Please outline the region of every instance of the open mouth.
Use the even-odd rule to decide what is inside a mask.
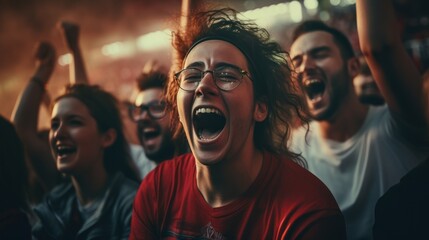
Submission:
[[[197,135],[200,140],[210,140],[216,138],[224,128],[226,123],[226,119],[222,113],[218,109],[214,108],[197,108],[194,114],[193,121],[195,131]]]
[[[147,128],[143,130],[143,134],[142,135],[143,139],[148,140],[154,139],[155,138],[159,136],[160,134],[161,133],[159,128]]]
[[[56,151],[58,155],[58,156],[63,157],[64,157],[75,152],[76,152],[76,148],[75,147],[67,146],[58,146],[56,147]]]
[[[325,88],[325,83],[318,79],[312,79],[310,80],[306,80],[304,83],[304,88],[310,100],[315,101],[319,100],[322,98]]]

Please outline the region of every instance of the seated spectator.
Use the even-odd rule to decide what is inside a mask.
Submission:
[[[429,224],[429,188],[429,156],[424,162],[412,170],[403,177],[400,182],[389,189],[377,202],[375,210],[375,223],[373,229],[373,236],[375,240],[416,239],[429,239],[429,233],[426,228]],[[424,75],[424,91],[426,111],[426,118],[429,125],[429,69]]]
[[[291,73],[285,53],[279,45],[269,40],[269,34],[252,23],[237,20],[235,11],[224,9],[197,13],[191,16],[188,30],[175,32],[173,45],[179,56],[173,69],[175,73],[168,86],[167,103],[174,109],[172,126],[177,126],[175,133],[185,132],[191,152],[162,163],[143,180],[134,203],[130,239],[157,239],[164,238],[184,239],[345,239],[345,226],[343,217],[331,193],[318,179],[298,164],[305,162],[285,147],[283,141],[288,141],[291,127],[295,123],[292,117],[301,110],[300,98],[294,94],[295,86],[291,79]]]
[[[129,235],[132,204],[137,187],[137,176],[134,176],[130,166],[131,162],[128,145],[123,134],[121,118],[118,108],[117,101],[113,96],[97,87],[83,84],[76,84],[67,88],[65,93],[56,99],[52,112],[50,136],[50,144],[58,171],[70,177],[70,181],[54,188],[34,210],[40,220],[33,228],[33,234],[36,239],[126,239]]]
[[[136,162],[142,178],[158,164],[165,160],[170,159],[187,151],[186,141],[183,137],[173,140],[171,129],[169,123],[171,112],[167,110],[164,98],[165,94],[165,89],[167,82],[167,71],[153,63],[146,65],[142,72],[137,79],[138,92],[135,99],[134,104],[129,105],[129,115],[132,120],[137,123],[137,134],[141,145],[147,158],[149,161]]]
[[[24,147],[15,130],[12,124],[2,116],[0,116],[0,188],[1,195],[0,200],[0,239],[31,239],[31,228],[28,216],[32,213],[28,205],[27,185],[28,175],[25,162],[25,156]]]
[[[362,103],[354,91],[353,79],[359,72],[359,62],[347,37],[340,31],[316,20],[309,20],[298,25],[294,32],[290,53],[296,71],[296,75],[311,116],[310,131],[304,128],[294,130],[291,148],[302,155],[307,161],[309,170],[321,180],[332,192],[346,220],[348,239],[371,239],[371,229],[374,222],[374,212],[376,201],[405,174],[424,160],[429,152],[421,130],[424,126],[423,108],[420,103],[421,82],[412,65],[404,60],[407,56],[395,29],[391,16],[380,21],[379,15],[380,11],[386,12],[384,6],[386,1],[367,1],[364,5],[371,5],[379,10],[373,11],[359,8],[364,0],[358,0],[356,4],[359,41],[362,52],[386,102],[383,106],[372,106]]]

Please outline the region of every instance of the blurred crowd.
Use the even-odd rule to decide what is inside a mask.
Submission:
[[[205,6],[190,12],[187,24],[178,24],[172,33],[172,49],[162,60],[146,57],[137,77],[127,74],[133,81],[133,89],[124,94],[120,81],[110,82],[113,66],[104,72],[105,80],[94,81],[80,42],[82,23],[62,21],[56,27],[70,56],[68,80],[60,93],[50,91],[49,84],[59,85],[52,73],[58,66],[58,51],[49,39],[37,43],[36,51],[27,55],[36,64],[14,105],[11,116],[0,116],[0,190],[2,194],[0,212],[0,239],[427,239],[429,235],[425,229],[428,223],[429,177],[429,15],[417,9],[426,6],[421,2],[413,4],[390,0],[358,0],[347,8],[334,9],[329,20],[320,19],[317,15],[287,27],[285,40],[273,39],[267,30],[250,21],[242,20],[234,9]]]

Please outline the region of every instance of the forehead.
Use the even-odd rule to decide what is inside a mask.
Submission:
[[[64,97],[66,98],[62,98],[56,102],[53,108],[52,113],[52,117],[58,116],[69,115],[74,115],[89,116],[90,112],[88,108],[84,103],[77,99],[73,97]]]
[[[228,42],[221,40],[207,40],[197,45],[190,51],[185,60],[184,65],[185,68],[195,64],[205,66],[206,68],[212,66],[216,67],[217,64],[222,63],[227,63],[236,65],[244,70],[248,70],[247,67],[247,61],[243,53],[236,47],[232,44]]]
[[[135,105],[140,106],[138,105],[147,104],[154,101],[158,101],[162,100],[164,96],[164,92],[163,89],[159,88],[150,88],[139,92],[136,97],[135,101]]]
[[[339,47],[335,44],[333,36],[329,33],[324,31],[315,31],[311,32],[305,33],[301,35],[292,43],[290,51],[290,54],[292,58],[295,56],[304,54],[309,52],[313,49],[320,47],[328,47],[333,50],[339,51]]]

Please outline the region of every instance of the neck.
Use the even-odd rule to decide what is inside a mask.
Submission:
[[[108,186],[109,182],[109,178],[111,177],[103,167],[103,170],[97,169],[96,174],[94,171],[90,173],[80,174],[76,174],[71,177],[73,186],[74,186],[79,202],[83,205],[89,204],[90,203],[104,194]]]
[[[230,159],[225,159],[221,162],[212,166],[207,166],[200,164],[197,160],[197,186],[207,203],[213,207],[221,207],[231,202],[236,199],[247,190],[256,178],[262,166],[263,158],[263,153],[253,148],[253,151],[243,151],[247,154],[238,155]]]
[[[334,140],[339,142],[343,142],[347,140],[357,133],[362,126],[366,118],[369,108],[368,106],[360,103],[356,95],[354,94],[349,97],[347,101],[342,104],[334,115],[334,116],[327,120],[320,121],[318,122],[322,136],[326,139]]]

